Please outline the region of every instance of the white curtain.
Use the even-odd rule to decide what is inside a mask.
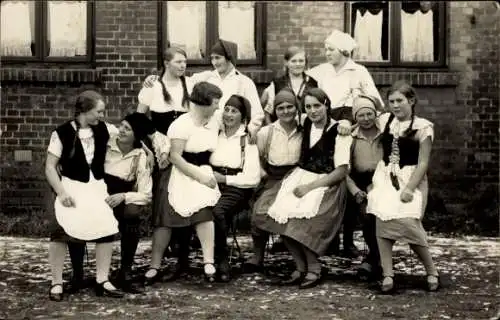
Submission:
[[[35,2],[31,1],[1,1],[1,32],[0,36],[1,48],[1,56],[32,56],[31,47],[31,43],[34,38],[34,10]]]
[[[434,42],[433,11],[430,10],[423,14],[419,9],[414,13],[407,13],[404,11],[401,12],[401,59],[405,61],[420,61],[418,62],[434,61]]]
[[[202,54],[206,47],[205,31],[206,29],[206,2],[202,1],[167,1],[167,16],[168,40],[171,46],[179,47],[185,50],[189,59],[202,59]]]
[[[50,42],[50,51],[49,56],[55,56],[72,57],[86,54],[87,24],[87,1],[49,1],[48,10],[48,39]]]
[[[373,14],[366,9],[364,16],[359,10],[356,10],[356,17],[354,29],[354,37],[359,47],[354,51],[353,58],[357,60],[374,61],[382,61],[382,27],[383,13],[382,9],[378,14]]]
[[[219,30],[219,38],[233,42],[235,42],[238,46],[238,59],[256,59],[255,38],[255,1],[219,1],[218,4]]]

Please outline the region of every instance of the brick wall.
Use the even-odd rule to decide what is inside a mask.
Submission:
[[[142,79],[157,67],[157,5],[155,1],[96,1],[95,60],[93,68],[83,69],[79,66],[59,66],[37,65],[28,67],[19,65],[4,65],[1,71],[2,82],[0,115],[3,134],[0,140],[1,173],[2,185],[0,212],[43,211],[50,195],[43,174],[43,161],[50,131],[71,117],[73,96],[85,88],[97,88],[107,96],[107,116],[112,121],[118,120],[123,110],[136,105],[136,98]],[[449,2],[448,24],[449,48],[449,70],[372,70],[376,82],[382,92],[396,79],[407,78],[418,87],[420,98],[418,113],[436,123],[436,138],[429,175],[432,187],[451,203],[465,202],[464,194],[490,186],[498,186],[498,12],[493,1]],[[296,44],[305,46],[310,56],[311,66],[323,62],[323,40],[333,28],[344,29],[344,4],[340,2],[279,2],[267,2],[266,66],[244,70],[256,81],[260,90],[282,66],[282,54],[286,47]],[[15,162],[15,150],[28,150],[34,152],[30,162]]]

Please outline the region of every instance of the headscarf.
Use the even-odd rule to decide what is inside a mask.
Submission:
[[[335,28],[327,38],[326,37],[325,43],[330,45],[336,48],[341,51],[349,52],[349,53],[357,47],[357,44],[355,40],[348,34],[340,31],[336,29]]]
[[[137,112],[129,114],[122,119],[129,123],[134,133],[135,138],[137,141],[141,141],[145,139],[149,134],[153,134],[155,131],[154,127],[151,121],[145,114]]]
[[[276,95],[274,99],[274,107],[276,107],[285,102],[296,106],[297,105],[297,101],[296,97],[293,92],[287,89],[283,90],[280,90]]]
[[[352,113],[354,120],[355,118],[357,113],[362,109],[367,108],[372,109],[375,113],[376,114],[378,110],[382,110],[382,105],[380,101],[377,97],[370,95],[361,94],[356,97],[356,99],[359,98],[363,98],[368,100],[372,103],[368,105],[359,106],[355,103],[353,104],[352,109]]]
[[[223,56],[227,59],[232,62],[233,65],[236,65],[237,53],[237,45],[236,43],[220,39],[213,45],[211,49],[211,53],[212,53]]]
[[[233,94],[227,101],[225,105],[226,106],[232,106],[238,109],[240,112],[242,116],[242,121],[246,121],[247,123],[250,121],[251,115],[251,106],[249,101],[244,97],[239,95]]]

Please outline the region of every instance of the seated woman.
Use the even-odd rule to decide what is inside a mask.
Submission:
[[[303,135],[300,158],[298,167],[288,174],[281,183],[277,183],[274,187],[264,192],[263,197],[267,193],[276,195],[272,197],[268,196],[264,198],[267,205],[262,204],[254,210],[254,220],[257,227],[266,231],[280,233],[296,264],[296,269],[288,280],[282,284],[300,284],[299,288],[303,289],[316,286],[321,278],[321,266],[318,260],[318,256],[322,255],[340,227],[345,207],[346,188],[345,179],[348,173],[350,149],[352,139],[351,135],[343,136],[338,134],[338,123],[327,115],[331,102],[323,90],[316,88],[311,88],[305,95],[305,109],[307,116],[304,122]]]
[[[210,161],[221,192],[221,197],[213,209],[215,229],[215,256],[220,280],[227,283],[230,279],[230,267],[228,258],[227,237],[232,218],[246,207],[252,194],[253,188],[257,186],[260,180],[261,171],[257,146],[249,143],[247,128],[250,118],[251,106],[247,99],[238,95],[232,95],[225,104],[222,117],[223,125],[219,135],[217,147],[210,157]]]
[[[212,117],[218,106],[222,93],[218,87],[206,82],[200,82],[194,86],[190,99],[192,103],[188,112],[176,119],[169,128],[167,135],[171,140],[170,160],[172,164],[167,182],[162,184],[157,192],[168,195],[159,199],[156,205],[161,209],[154,212],[153,222],[155,227],[150,268],[145,275],[145,284],[149,285],[159,280],[160,276],[159,270],[164,252],[170,240],[172,228],[194,226],[202,247],[206,280],[211,282],[215,281],[214,252],[214,229],[212,209],[220,198],[220,194],[214,174],[209,162],[210,155],[216,149],[219,130],[219,124],[216,117]],[[166,192],[161,186],[167,187]]]
[[[75,292],[83,286],[83,258],[85,241],[96,242],[96,281],[95,290],[97,295],[105,295],[113,297],[122,297],[122,293],[109,282],[108,277],[111,260],[113,236],[118,232],[118,224],[108,203],[108,195],[104,178],[104,164],[109,140],[117,131],[116,127],[102,121],[105,108],[104,97],[94,91],[89,90],[83,92],[76,97],[74,118],[58,127],[52,133],[48,149],[45,171],[48,181],[57,196],[54,205],[55,214],[51,226],[51,242],[49,248],[49,261],[52,273],[52,286],[49,292],[49,299],[56,301],[62,301],[64,293],[62,277],[67,245],[76,249],[72,257],[73,271],[72,291]],[[161,165],[169,152],[161,152],[164,142],[159,135],[151,135]]]
[[[273,200],[275,195],[264,191],[271,189],[276,183],[280,182],[289,171],[295,168],[299,160],[302,140],[302,129],[296,116],[301,113],[300,112],[295,94],[289,89],[286,88],[277,93],[274,99],[274,106],[273,111],[278,120],[262,128],[257,135],[257,143],[263,171],[263,177],[260,185],[256,191],[254,197],[257,200],[253,206],[253,211],[266,212],[269,207],[269,202],[265,199],[271,197]],[[256,214],[252,214],[252,228],[253,248],[254,254],[244,265],[244,272],[262,271],[265,249],[269,237],[269,233],[259,228],[254,220]]]
[[[140,238],[140,231],[141,217],[145,211],[145,206],[151,202],[152,194],[152,165],[148,163],[147,154],[143,148],[142,141],[147,138],[147,134],[154,131],[153,125],[144,113],[132,113],[123,118],[119,130],[119,134],[109,140],[104,166],[105,172],[104,179],[107,186],[107,190],[110,195],[106,200],[109,206],[113,208],[115,218],[118,220],[118,226],[121,236],[121,266],[118,279],[119,286],[126,292],[139,293],[139,288],[132,283],[130,273],[134,262],[134,258]]]

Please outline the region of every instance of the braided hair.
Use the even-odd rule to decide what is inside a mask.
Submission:
[[[404,131],[404,136],[408,136],[413,134],[415,130],[413,130],[413,125],[415,118],[415,107],[418,101],[418,97],[415,90],[409,83],[404,80],[398,80],[391,86],[387,92],[387,97],[396,92],[400,93],[407,98],[408,101],[413,100],[413,103],[411,107],[411,119],[409,127]]]
[[[165,102],[170,103],[172,98],[165,85],[163,81],[163,77],[166,72],[165,62],[169,62],[173,59],[176,54],[180,54],[186,58],[188,57],[185,51],[177,47],[170,47],[165,50],[163,57],[163,64],[162,70],[160,74],[159,81],[161,85],[163,95]],[[189,102],[189,94],[187,89],[186,80],[185,76],[183,74],[180,78],[183,90],[182,106],[187,106]]]
[[[74,122],[75,120],[76,130],[75,137],[74,137],[70,154],[70,158],[74,157],[77,139],[79,138],[78,133],[79,129],[81,128],[81,124],[78,120],[78,116],[83,113],[85,113],[95,108],[99,101],[104,101],[103,96],[97,92],[92,90],[86,90],[78,95],[76,99],[75,105]]]

